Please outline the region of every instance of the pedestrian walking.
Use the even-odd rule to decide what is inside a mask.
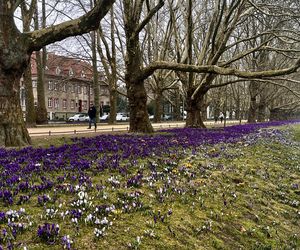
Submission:
[[[89,120],[89,125],[88,129],[91,129],[91,124],[93,123],[95,127],[95,131],[97,127],[96,120],[96,113],[97,113],[96,109],[94,105],[91,105],[88,112]]]
[[[223,113],[222,112],[219,117],[219,118],[222,124],[224,117]]]

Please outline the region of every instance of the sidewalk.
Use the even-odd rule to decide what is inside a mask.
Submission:
[[[104,123],[97,123],[97,131],[92,126],[92,129],[87,129],[88,125],[87,123],[85,124],[57,124],[55,127],[55,124],[38,126],[34,128],[28,128],[28,133],[29,131],[30,136],[44,136],[46,135],[51,136],[56,135],[79,134],[97,132],[95,133],[108,132],[112,132],[129,131],[129,124],[127,123],[111,125]],[[184,127],[185,123],[184,121],[175,121],[177,122],[172,122],[152,123],[154,130],[165,129],[169,128]],[[223,126],[220,122],[216,123],[213,121],[207,121],[204,125],[210,125]],[[226,125],[238,124],[240,121],[226,121]]]

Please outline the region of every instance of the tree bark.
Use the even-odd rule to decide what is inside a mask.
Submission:
[[[249,109],[248,112],[248,117],[247,122],[250,123],[255,123],[256,121],[256,111],[257,109],[256,98],[251,98],[250,103]]]
[[[31,63],[29,61],[29,64],[26,69],[23,76],[23,79],[25,87],[26,117],[26,123],[27,127],[33,127],[36,123],[36,111],[34,103],[34,99],[32,83],[31,67]],[[30,25],[34,14],[36,9],[36,0],[33,0],[28,8],[25,2],[21,2],[21,12],[23,24],[23,31],[26,32],[30,32]]]
[[[162,106],[163,99],[163,95],[161,90],[160,89],[156,89],[155,98],[155,107],[154,122],[160,122],[161,120],[161,119],[163,112],[163,104]]]
[[[179,88],[175,90],[175,97],[174,114],[174,119],[176,120],[180,120],[182,119],[181,117],[181,113],[182,115],[183,117],[184,115],[184,110],[182,110],[182,113],[181,110],[180,92]]]
[[[25,85],[25,90],[26,110],[26,123],[27,127],[31,127],[35,126],[36,122],[36,112],[34,104],[34,99],[32,82],[31,69],[31,63],[29,63],[29,64],[25,71],[23,76],[23,80]]]
[[[141,77],[143,72],[142,71],[142,59],[139,41],[139,33],[149,21],[151,17],[155,14],[160,7],[162,7],[162,1],[153,9],[149,13],[142,23],[139,23],[142,9],[142,5],[132,6],[128,1],[124,0],[124,19],[125,25],[126,47],[126,56],[125,65],[126,69],[125,76],[125,80],[127,91],[128,98],[129,102],[130,116],[130,125],[129,132],[135,132],[150,133],[154,131],[149,119],[147,108],[147,95],[144,83],[145,78]]]
[[[153,132],[153,128],[150,122],[148,115],[147,106],[146,104],[147,100],[147,96],[145,88],[143,83],[135,83],[137,82],[131,83],[129,82],[130,87],[128,87],[127,88],[129,102],[130,112],[130,127],[129,131],[132,132],[136,132],[149,133]],[[127,86],[128,86],[128,82],[127,81]]]
[[[7,73],[0,68],[0,146],[22,146],[26,145],[30,143],[30,138],[24,122],[23,115],[20,105],[19,88],[21,78],[20,73],[16,74],[12,72]]]
[[[253,81],[251,81],[249,86],[250,102],[248,113],[248,123],[254,123],[256,122],[257,114],[257,101],[256,101],[258,94],[259,90],[259,86],[257,82]]]
[[[44,124],[48,123],[47,111],[46,106],[45,95],[44,84],[45,86],[44,71],[44,66],[43,60],[44,62],[44,55],[42,60],[41,52],[39,50],[37,53],[36,51],[37,69],[37,103],[36,120],[37,124]]]
[[[204,97],[206,93],[206,92],[199,91],[197,95],[193,100],[191,97],[192,95],[190,94],[194,92],[194,89],[189,89],[186,100],[186,106],[187,116],[186,123],[186,127],[195,127],[206,128],[206,127],[203,121],[201,113],[201,109],[204,101]]]
[[[110,109],[109,124],[113,124],[116,123],[117,106],[117,92],[115,87],[114,88],[110,88],[110,97],[109,95],[110,101]],[[117,84],[113,83],[112,85],[114,86]]]
[[[23,115],[20,104],[19,90],[20,88],[20,79],[29,62],[30,56],[26,50],[26,41],[21,36],[14,23],[12,6],[6,1],[1,1],[0,4],[0,145],[5,146],[22,146],[30,143],[30,138],[24,123]],[[7,12],[7,15],[2,14]]]
[[[257,120],[258,122],[262,122],[266,121],[266,114],[267,104],[265,103],[266,102],[260,101],[258,105],[257,112]]]
[[[99,77],[97,64],[97,60],[96,41],[96,33],[94,32],[93,31],[91,35],[92,39],[92,56],[93,74],[93,82],[94,100],[94,105],[96,109],[96,122],[99,122],[100,107],[99,98],[100,93],[99,86]]]

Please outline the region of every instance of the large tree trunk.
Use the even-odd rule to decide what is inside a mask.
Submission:
[[[163,112],[163,104],[162,106],[163,98],[162,91],[159,89],[158,88],[155,94],[155,107],[154,122],[160,122],[161,120],[161,119]]]
[[[16,74],[14,71],[10,71],[6,72],[2,69],[0,69],[0,146],[22,146],[30,144],[30,138],[24,122],[23,115],[20,104],[19,90],[20,82],[20,73]]]
[[[20,81],[21,77],[26,67],[29,63],[30,55],[26,50],[26,41],[22,39],[19,32],[15,26],[12,12],[11,3],[6,1],[0,1],[0,146],[22,146],[30,143],[30,138],[24,122],[23,115],[20,104],[20,95],[19,97]]]
[[[266,121],[266,114],[267,106],[264,102],[260,102],[258,105],[257,114],[257,120],[258,122],[262,122]]]
[[[127,91],[129,101],[130,115],[130,132],[139,132],[146,133],[153,132],[153,128],[151,124],[148,116],[147,105],[146,106],[147,100],[147,96],[145,88],[143,82],[141,83],[127,83]],[[129,88],[128,86],[129,84],[130,86]]]
[[[251,81],[249,85],[250,103],[248,113],[248,123],[254,123],[256,122],[256,118],[257,114],[256,115],[257,109],[257,101],[256,101],[258,94],[259,90],[259,86],[257,82],[253,81]]]
[[[190,97],[192,96],[189,92],[193,93],[195,91],[192,89],[191,88],[188,92],[186,100],[187,119],[186,120],[186,127],[195,127],[206,128],[201,115],[201,111],[204,97],[205,93],[200,93],[200,91],[198,92],[199,94],[193,99]]]
[[[251,98],[250,103],[249,109],[248,112],[248,117],[247,122],[250,123],[255,123],[256,121],[256,113],[257,107],[256,98]]]
[[[130,125],[129,132],[136,132],[149,133],[153,132],[153,128],[150,122],[147,109],[147,95],[146,90],[144,84],[144,80],[138,80],[142,74],[142,58],[139,41],[139,31],[136,31],[137,26],[139,26],[139,20],[141,13],[141,7],[134,10],[129,1],[124,1],[124,18],[125,24],[126,46],[126,58],[125,63],[126,69],[125,76],[125,80],[129,102],[130,116]]]

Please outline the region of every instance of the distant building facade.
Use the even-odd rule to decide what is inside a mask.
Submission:
[[[69,117],[77,113],[87,113],[90,104],[93,104],[94,96],[92,85],[93,77],[93,70],[91,65],[85,61],[78,59],[56,55],[52,53],[47,53],[47,62],[45,68],[44,82],[45,100],[49,120],[65,120]],[[100,101],[99,105],[109,105],[109,91],[103,75],[99,74]],[[32,81],[35,107],[37,104],[37,66],[35,56],[33,56],[31,61],[32,75]],[[20,91],[21,105],[24,112],[26,110],[25,99],[25,91],[22,81],[21,84],[21,93]]]

